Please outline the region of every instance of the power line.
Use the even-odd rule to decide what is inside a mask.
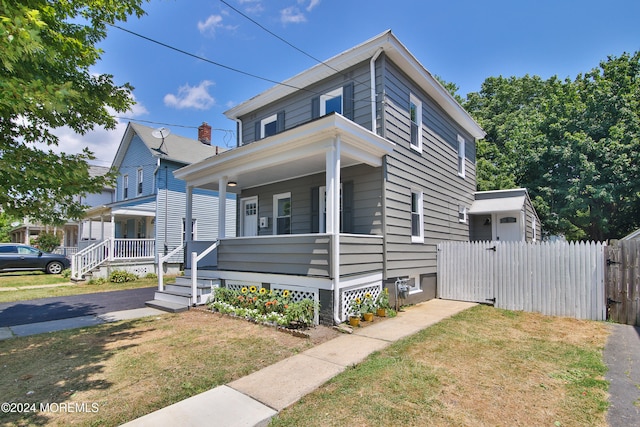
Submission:
[[[295,87],[296,86],[281,82],[251,73],[214,61],[208,59],[159,41],[114,24],[109,23],[107,24],[120,30],[158,45],[194,58],[228,70],[254,78],[272,83],[278,85],[286,86],[297,90],[301,90],[317,94],[319,94],[306,88]]]

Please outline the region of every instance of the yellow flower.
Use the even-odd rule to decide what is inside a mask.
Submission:
[[[372,296],[368,291],[365,295],[365,299],[371,299],[372,297]]]
[[[356,304],[361,304],[362,301],[358,296],[355,300]]]
[[[267,289],[265,288],[260,288],[259,292],[261,296],[262,295],[263,295],[267,293]]]
[[[250,288],[250,292],[253,293],[255,293],[257,289],[256,286],[251,286]]]
[[[290,292],[289,290],[285,290],[282,292],[282,296],[286,298],[289,296]]]
[[[242,287],[241,291],[243,294],[248,292],[248,288],[245,286],[246,287]]]

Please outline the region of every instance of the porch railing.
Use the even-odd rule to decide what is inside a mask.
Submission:
[[[155,239],[112,239],[110,238],[93,244],[77,252],[72,258],[72,279],[79,280],[87,273],[108,261],[121,260],[155,259]]]

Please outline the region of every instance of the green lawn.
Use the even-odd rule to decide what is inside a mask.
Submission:
[[[51,275],[29,272],[27,273],[8,273],[0,274],[0,302],[11,302],[51,297],[75,295],[120,290],[157,286],[157,279],[147,278],[141,278],[134,281],[122,283],[107,283],[73,282],[61,275]],[[176,279],[173,277],[165,277],[165,283],[171,283]]]

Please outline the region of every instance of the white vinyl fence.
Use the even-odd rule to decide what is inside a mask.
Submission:
[[[444,242],[438,245],[438,294],[439,298],[493,304],[498,308],[542,313],[548,315],[566,316],[580,319],[605,320],[607,308],[604,278],[605,274],[604,243],[586,242],[577,243],[557,242],[530,243],[522,242]]]

